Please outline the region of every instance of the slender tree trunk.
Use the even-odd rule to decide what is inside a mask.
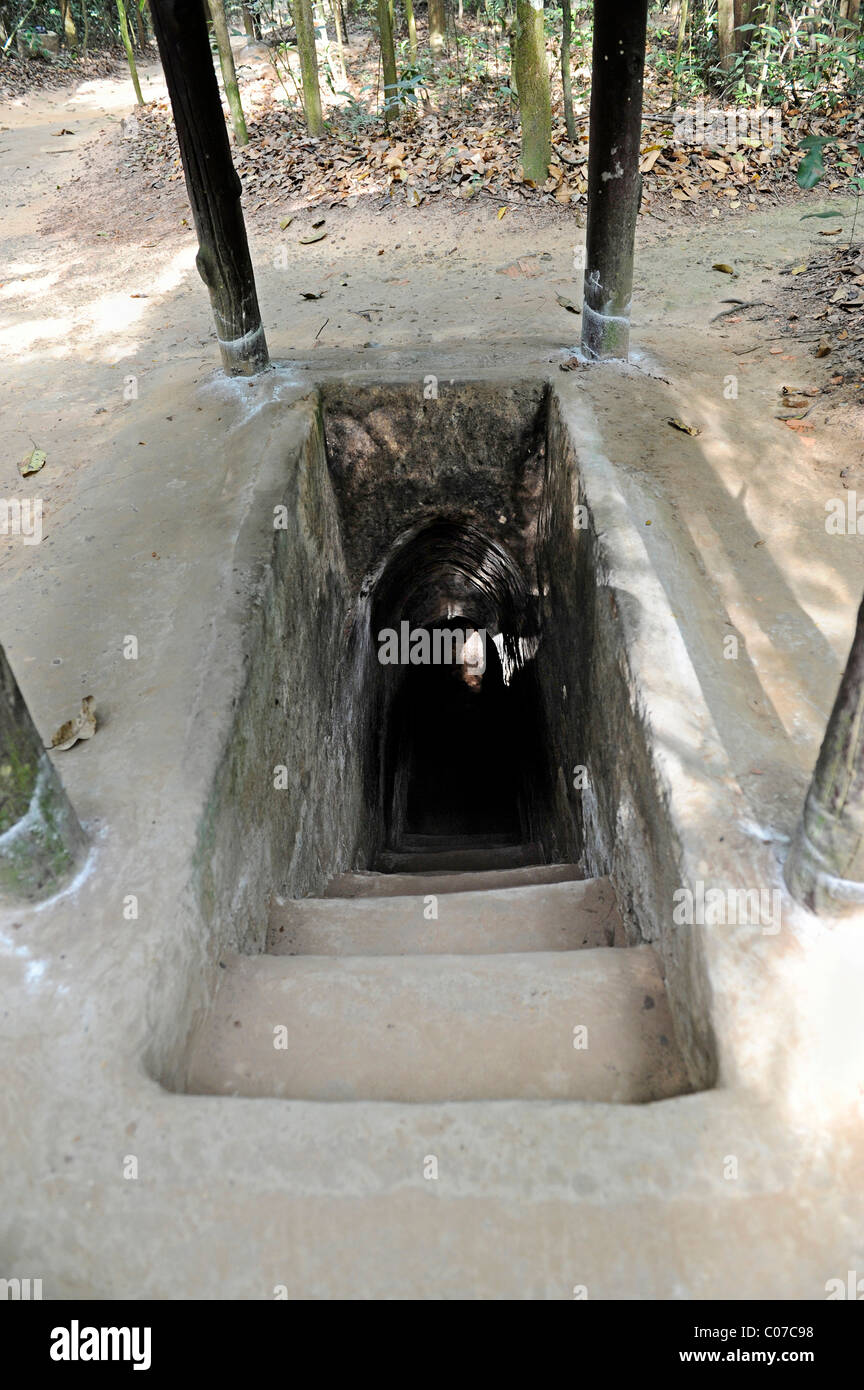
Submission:
[[[335,91],[336,73],[328,31],[324,4],[324,0],[313,0],[313,24],[315,32],[316,47],[318,54],[319,70],[323,59],[330,79],[331,86]]]
[[[260,40],[261,36],[260,21],[259,16],[246,5],[242,5],[241,8],[245,32],[252,41]]]
[[[248,134],[240,96],[229,32],[223,0],[204,0],[209,10],[218,49],[224,89],[230,112],[235,139],[238,145],[245,145],[248,141]]]
[[[210,294],[224,370],[231,375],[251,375],[264,369],[269,362],[241,205],[241,182],[233,166],[202,0],[152,0],[152,18],[171,102],[189,198],[199,242],[197,268]]]
[[[62,887],[83,856],[86,839],[52,762],[33,723],[2,647],[0,647],[0,899],[33,901],[48,896]]]
[[[331,5],[334,21],[341,74],[343,86],[347,79],[347,72],[345,60],[341,19],[340,12],[340,6],[337,0],[331,0]]]
[[[392,22],[393,18],[389,0],[378,0],[378,17],[384,86],[384,120],[389,127],[398,116],[399,106],[398,84]]]
[[[756,95],[756,103],[758,108],[761,104],[764,86],[767,79],[771,48],[771,36],[766,33],[763,51],[759,82]],[[766,26],[770,28],[775,24],[777,4],[776,0],[771,0],[767,7]]]
[[[77,43],[77,31],[71,7],[71,0],[60,0],[61,23],[63,28],[64,44],[67,49],[74,49]]]
[[[736,53],[740,55],[746,55],[751,45],[753,30],[749,28],[742,32],[742,26],[750,25],[753,21],[753,14],[760,0],[734,0],[735,48]]]
[[[143,55],[146,50],[146,35],[143,22],[143,17],[139,0],[130,0],[133,6],[135,18],[139,52]]]
[[[562,0],[562,16],[561,72],[562,80],[563,103],[566,129],[569,139],[575,143],[577,135],[573,109],[570,66],[571,60],[572,17],[570,0]]]
[[[515,44],[515,68],[520,111],[522,163],[524,177],[536,183],[542,182],[547,178],[551,151],[551,105],[548,69],[544,42],[543,0],[517,0],[516,10],[517,28]]]
[[[675,60],[677,66],[680,62],[686,39],[687,28],[689,17],[689,0],[681,0],[679,16],[677,42]]]
[[[628,357],[635,232],[641,189],[639,166],[644,66],[648,0],[619,0],[614,9],[601,0],[595,0],[589,145],[587,242],[582,324],[582,350],[587,357],[598,359]]]
[[[416,64],[418,57],[418,50],[416,26],[413,8],[413,0],[406,0],[404,5],[409,39],[409,49],[412,62]]]
[[[138,104],[144,105],[129,30],[124,2],[124,0],[116,0],[118,14],[122,39]]]
[[[310,134],[317,137],[323,132],[323,121],[319,84],[317,54],[311,0],[293,0],[293,11],[300,62],[304,105],[307,128]]]
[[[85,58],[88,54],[89,46],[89,25],[88,4],[86,0],[82,5],[83,29],[83,44],[82,51]]]
[[[345,9],[342,4],[342,0],[336,0],[340,13],[343,33],[345,42],[349,43],[349,32],[347,22],[347,17]]]
[[[444,49],[446,16],[445,9],[445,0],[429,0],[428,9],[429,44],[432,56],[437,61],[442,57]]]
[[[717,0],[718,51],[720,65],[724,70],[729,70],[733,63],[735,55],[735,7],[734,0]]]
[[[816,914],[837,915],[864,904],[864,605],[862,601],[851,651],[828,724],[800,821],[785,864],[784,877],[792,895]]]

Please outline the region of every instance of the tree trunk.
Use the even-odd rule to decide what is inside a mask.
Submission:
[[[340,6],[337,0],[331,0],[331,5],[334,21],[341,74],[343,86],[347,80],[347,72],[345,60],[342,27],[340,11]]]
[[[766,34],[762,56],[759,82],[756,94],[756,107],[761,106],[764,85],[767,79],[771,48],[771,36]],[[770,0],[765,19],[766,26],[770,28],[774,26],[776,18],[777,0]]]
[[[336,74],[329,37],[325,10],[323,0],[313,0],[313,23],[319,68],[320,69],[322,59],[329,74],[331,87],[335,91],[336,79]]]
[[[429,44],[432,56],[436,61],[441,59],[444,50],[446,17],[445,12],[445,0],[429,0],[428,9]]]
[[[122,39],[138,104],[144,105],[129,30],[124,2],[124,0],[116,0]]]
[[[318,73],[317,54],[311,0],[293,0],[293,11],[300,62],[306,123],[310,135],[317,137],[323,132],[323,122]]]
[[[577,133],[573,109],[570,66],[571,58],[572,17],[570,0],[562,0],[562,10],[563,14],[562,25],[561,64],[564,115],[568,138],[574,143],[577,138]]]
[[[717,0],[718,51],[720,66],[727,72],[732,66],[735,55],[735,0]]]
[[[152,18],[171,102],[189,198],[199,242],[197,267],[210,295],[224,370],[231,375],[251,375],[267,367],[269,360],[259,308],[241,203],[241,184],[233,164],[211,52],[202,0],[152,0]]]
[[[132,0],[133,7],[135,18],[139,52],[144,55],[146,48],[146,36],[143,22],[143,18],[139,0]]]
[[[547,179],[551,150],[551,105],[548,70],[545,50],[542,0],[516,0],[515,74],[520,106],[522,167],[524,178],[540,183]]]
[[[62,887],[82,858],[86,839],[57,773],[33,723],[2,647],[0,647],[0,899],[33,901],[50,895]]]
[[[862,601],[851,651],[828,724],[798,827],[785,864],[784,876],[791,894],[816,914],[836,915],[864,905],[864,605]]]
[[[643,85],[648,0],[620,0],[614,9],[600,0],[595,0],[588,172],[588,217],[581,346],[587,358],[628,358],[635,232],[641,189],[639,166]]]
[[[405,0],[405,11],[409,40],[409,49],[412,63],[416,64],[418,57],[418,49],[416,27],[415,19],[413,9],[413,0]]]
[[[679,16],[677,42],[675,59],[676,69],[681,59],[685,42],[689,15],[689,0],[681,0]]]
[[[230,112],[235,139],[238,145],[245,145],[248,141],[248,134],[240,96],[229,32],[223,0],[204,0],[209,10],[218,49],[224,89]]]
[[[255,41],[260,40],[261,36],[260,21],[259,16],[246,5],[242,5],[241,9],[245,32],[250,40]]]
[[[398,82],[393,35],[391,0],[378,0],[378,17],[384,88],[384,118],[389,127],[398,116],[399,108]]]
[[[738,55],[746,55],[751,45],[753,33],[751,28],[742,33],[742,27],[753,23],[754,12],[761,0],[734,0],[734,22],[736,31],[734,35],[735,50]]]
[[[60,7],[61,21],[63,32],[64,44],[67,49],[75,48],[77,41],[77,32],[71,7],[71,0],[60,0]]]

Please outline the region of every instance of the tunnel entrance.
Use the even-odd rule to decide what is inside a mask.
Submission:
[[[518,729],[512,692],[505,684],[496,646],[474,630],[468,640],[480,648],[481,661],[411,667],[392,711],[390,736],[395,746],[396,777],[404,776],[406,784],[404,827],[407,834],[448,836],[487,835],[515,839],[520,833],[518,775],[510,752],[516,743]],[[431,642],[443,646],[451,629],[427,629]]]
[[[369,611],[372,659],[378,667],[371,679],[379,686],[374,715],[380,730],[366,774],[376,788],[385,848],[459,848],[460,844],[514,845],[531,839],[532,808],[547,782],[542,754],[541,705],[531,662],[537,644],[535,599],[513,555],[476,524],[455,518],[440,518],[415,527],[399,538],[372,584]]]

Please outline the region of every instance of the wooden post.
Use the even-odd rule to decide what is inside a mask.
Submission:
[[[594,359],[626,358],[628,354],[635,232],[641,185],[639,169],[643,81],[647,20],[647,0],[621,0],[614,5],[595,0],[588,172],[588,210],[582,330],[583,354]]]
[[[189,198],[199,242],[197,268],[210,294],[224,370],[231,375],[252,375],[268,367],[269,358],[262,324],[241,204],[241,183],[233,164],[211,52],[203,0],[151,0],[152,19],[171,102]]]
[[[862,601],[851,651],[829,721],[805,802],[804,808],[784,866],[784,876],[791,894],[816,914],[838,915],[851,909],[864,907],[864,605]]]
[[[86,843],[84,833],[30,716],[4,652],[0,646],[0,899],[34,901],[56,892],[80,862]]]

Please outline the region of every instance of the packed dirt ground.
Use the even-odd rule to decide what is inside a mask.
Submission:
[[[298,185],[292,171],[254,174],[255,156],[242,152],[249,233],[267,336],[274,360],[308,366],[364,363],[381,374],[405,366],[444,378],[479,367],[578,372],[597,413],[602,440],[670,592],[705,693],[762,837],[781,843],[795,822],[848,649],[863,578],[858,535],[826,530],[832,500],[864,492],[861,341],[864,269],[854,200],[830,182],[805,195],[784,175],[752,194],[752,171],[706,172],[698,161],[681,175],[672,150],[655,152],[649,126],[645,136],[646,190],[638,231],[632,362],[628,368],[587,367],[577,359],[585,201],[573,167],[526,197],[510,177],[515,133],[502,140],[498,174],[435,168],[400,176],[407,160],[423,158],[423,134],[374,149],[381,132],[359,136],[349,155],[369,171],[358,187],[332,167]],[[0,331],[5,444],[1,495],[43,498],[45,542],[34,548],[1,543],[0,573],[6,649],[41,728],[47,735],[99,677],[102,642],[78,643],[82,626],[98,633],[101,608],[134,556],[193,567],[180,539],[167,557],[158,538],[168,490],[182,508],[184,469],[217,441],[224,400],[207,296],[194,268],[196,240],[166,120],[162,70],[152,61],[140,70],[147,107],[139,113],[125,73],[11,96],[1,105],[0,168],[5,202]],[[136,472],[153,479],[153,494],[136,490],[133,552],[87,525],[94,491],[115,489],[119,507]],[[244,80],[252,119],[293,130],[297,118],[267,98],[265,76],[252,64]],[[272,146],[306,172],[323,162],[295,133],[296,143],[274,135]],[[35,446],[48,456],[41,472],[24,480],[18,464]],[[232,468],[228,446],[214,468]],[[555,196],[565,180],[574,196]]]

